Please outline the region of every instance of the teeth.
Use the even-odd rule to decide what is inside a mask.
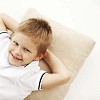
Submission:
[[[18,57],[12,56],[16,59],[20,60],[22,59],[16,58]]]
[[[15,57],[13,58],[17,59],[19,58]]]
[[[14,59],[21,60],[23,59],[21,59],[16,57],[11,53]]]

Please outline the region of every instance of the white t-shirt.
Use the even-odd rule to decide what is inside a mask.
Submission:
[[[40,70],[40,67],[38,65],[39,62],[38,61],[34,61],[29,64],[25,67],[26,66],[21,66],[19,67],[13,66],[10,64],[9,63],[7,57],[8,59],[8,47],[10,42],[9,35],[8,36],[7,32],[0,32],[0,100],[22,100],[26,97],[33,91],[37,90],[41,90],[41,85],[43,77],[44,76],[46,72],[42,70]]]

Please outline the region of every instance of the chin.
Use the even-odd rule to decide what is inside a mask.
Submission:
[[[13,61],[9,58],[10,59],[8,59],[10,64],[17,67],[21,66],[21,64],[19,64]]]
[[[9,63],[14,66],[18,67],[21,66],[9,60]]]
[[[15,61],[11,55],[11,53],[8,58],[9,63],[14,66],[18,67],[22,65],[21,62]]]

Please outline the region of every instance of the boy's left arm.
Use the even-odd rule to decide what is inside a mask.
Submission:
[[[0,31],[7,31],[7,29],[8,29],[13,32],[14,32],[19,23],[15,20],[6,14],[2,13],[0,15]]]
[[[51,69],[53,73],[49,74],[46,74],[44,78],[43,79],[42,85],[42,89],[45,89],[54,87],[65,83],[69,81],[71,76],[70,72],[66,69],[64,65],[53,53],[48,50],[47,51],[47,52],[44,58],[43,59],[49,66]]]

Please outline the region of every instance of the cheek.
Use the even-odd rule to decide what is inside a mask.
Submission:
[[[9,52],[14,50],[16,48],[14,46],[10,45],[9,44],[8,50]]]
[[[34,60],[32,56],[31,55],[23,54],[22,53],[23,61],[27,63],[28,63]]]
[[[24,58],[28,59],[32,59],[33,57],[31,55],[27,54],[23,54]]]
[[[31,61],[35,59],[37,57],[35,55],[29,54],[23,54],[23,58],[27,60],[27,61]]]

